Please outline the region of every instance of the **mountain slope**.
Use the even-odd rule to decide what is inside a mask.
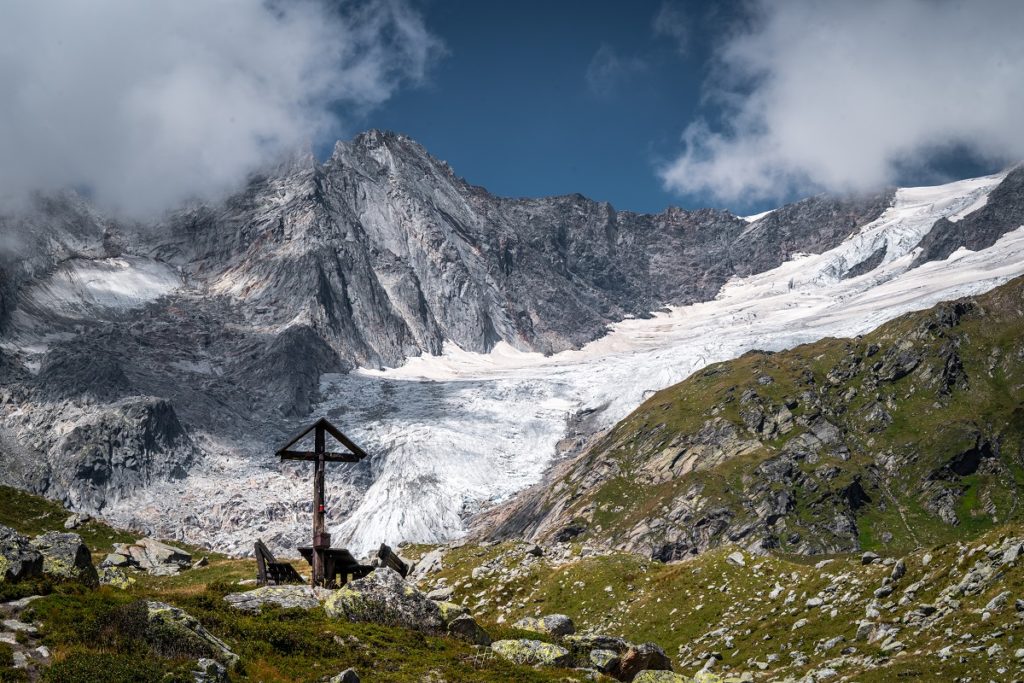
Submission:
[[[557,479],[521,499],[492,532],[499,537],[528,533],[536,538],[577,539],[673,560],[728,543],[739,543],[757,552],[772,548],[805,555],[878,548],[897,551],[976,533],[1022,513],[1018,503],[1024,483],[1024,278],[1019,278],[988,293],[903,316],[860,338],[824,340],[778,353],[750,352],[736,360],[709,366],[682,383],[657,393],[557,474]]]

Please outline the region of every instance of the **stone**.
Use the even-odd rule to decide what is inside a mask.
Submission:
[[[266,605],[279,608],[292,608],[311,609],[317,607],[332,594],[330,590],[302,585],[283,585],[281,586],[264,586],[253,590],[237,593],[227,594],[223,599],[232,608],[248,612],[259,612]]]
[[[622,638],[600,634],[573,634],[562,638],[561,644],[571,650],[578,660],[586,660],[591,650],[609,650],[621,655],[627,650],[630,644]]]
[[[570,653],[566,648],[554,644],[528,639],[507,639],[493,642],[490,647],[496,654],[516,664],[529,665],[558,666],[560,667],[571,666],[572,660]]]
[[[589,651],[586,663],[600,672],[605,673],[618,663],[619,659],[619,653],[613,650],[597,649]]]
[[[329,683],[360,683],[361,679],[360,678],[354,669],[350,668],[329,679]]]
[[[177,653],[184,652],[202,652],[205,657],[214,659],[230,667],[238,663],[239,657],[230,650],[226,644],[203,627],[199,621],[186,612],[176,607],[157,601],[146,602],[148,623],[147,640],[155,641]]]
[[[69,516],[64,523],[64,528],[67,530],[72,530],[77,529],[94,519],[91,515],[84,513],[76,513]]]
[[[134,563],[129,556],[117,553],[110,553],[104,558],[100,564],[100,568],[109,567],[126,567],[130,566]]]
[[[196,666],[192,672],[194,683],[227,683],[228,677],[227,669],[221,662],[208,658],[201,658],[196,662]]]
[[[1020,660],[1024,659],[1024,648],[1020,648],[1016,650],[1014,654],[1014,658]]]
[[[41,576],[43,571],[43,556],[37,549],[32,546],[28,538],[8,527],[0,525],[0,582],[13,582]]]
[[[420,581],[426,576],[440,571],[443,567],[442,561],[444,553],[439,549],[436,549],[429,552],[418,561],[413,568],[410,574],[411,578],[416,581]]]
[[[351,582],[331,594],[324,603],[324,608],[328,615],[335,618],[345,618],[351,621],[361,621],[392,625],[399,625],[426,632],[441,632],[445,627],[438,604],[430,600],[412,585],[404,581],[398,573],[387,567],[380,567],[364,577]]]
[[[572,621],[568,616],[560,614],[554,614],[541,617],[526,617],[517,621],[513,624],[513,628],[540,633],[556,637],[571,635],[575,633],[575,627]]]
[[[447,625],[447,630],[448,634],[459,639],[476,645],[485,646],[491,645],[492,641],[489,634],[476,621],[472,616],[466,615],[462,615],[450,621]]]
[[[540,545],[534,544],[526,550],[526,554],[531,556],[538,557],[543,556],[544,552]]]
[[[641,670],[633,679],[633,683],[690,683],[697,680],[712,682],[705,678],[689,678],[673,672],[665,670]],[[720,680],[720,677],[714,676],[713,680]]]
[[[1008,603],[1011,593],[1010,591],[1004,591],[993,598],[987,603],[983,609],[988,612],[993,612],[1002,610]]]
[[[630,646],[620,657],[619,662],[609,670],[609,674],[620,681],[633,681],[640,671],[647,670],[659,670],[672,671],[672,663],[661,647],[654,643],[642,643],[644,644]]]
[[[900,559],[894,564],[891,572],[890,577],[893,581],[897,581],[901,579],[906,573],[906,564],[904,560]]]
[[[155,576],[173,575],[191,567],[192,558],[189,553],[151,538],[143,538],[127,548],[130,558],[143,570]]]
[[[862,554],[861,561],[863,565],[868,565],[878,560],[880,556],[873,552],[868,551]]]
[[[98,578],[96,570],[92,563],[91,553],[79,535],[74,533],[51,531],[37,537],[30,542],[43,555],[43,574],[60,579],[77,580],[92,586],[98,585]]]
[[[446,626],[459,617],[470,614],[464,606],[452,602],[444,601],[437,604],[443,622]]]
[[[805,618],[801,618],[794,623],[791,630],[797,630],[802,628],[810,622]]]
[[[34,626],[16,619],[5,619],[1,622],[5,629],[14,632],[22,632],[28,634],[36,634],[39,630]]]
[[[735,566],[741,567],[745,567],[745,560],[744,556],[741,552],[737,551],[732,553],[727,556],[727,562]]]
[[[453,587],[444,587],[435,589],[427,593],[427,598],[439,602],[450,600],[454,592]]]
[[[101,566],[97,573],[98,575],[98,581],[100,585],[109,585],[122,590],[126,590],[138,581],[123,569],[118,567],[107,567]]]

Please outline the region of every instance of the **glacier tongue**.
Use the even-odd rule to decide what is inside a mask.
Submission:
[[[861,334],[900,314],[953,298],[982,292],[1024,273],[1024,227],[1004,235],[995,245],[981,252],[958,251],[945,260],[911,268],[917,244],[939,217],[956,218],[981,205],[1002,175],[931,187],[898,190],[893,207],[837,247],[819,255],[797,255],[771,271],[730,281],[713,301],[675,308],[649,319],[623,320],[606,336],[580,349],[548,356],[516,350],[503,342],[489,354],[467,353],[448,343],[442,356],[413,358],[400,368],[323,377],[322,392],[327,398],[315,412],[326,415],[374,456],[369,464],[334,466],[328,474],[329,516],[335,543],[363,553],[382,543],[446,541],[465,533],[465,514],[486,504],[497,503],[538,480],[551,463],[573,413],[592,409],[594,428],[606,427],[625,416],[652,392],[679,381],[704,365],[732,358],[750,349],[777,350],[827,337]],[[306,541],[310,516],[308,468],[278,465],[270,453],[231,454],[229,447],[205,443],[211,456],[183,482],[162,483],[103,511],[111,519],[142,523],[168,535],[182,535],[234,551],[246,551],[257,534],[282,548]],[[864,274],[848,277],[850,269],[882,250],[884,255],[878,265]]]

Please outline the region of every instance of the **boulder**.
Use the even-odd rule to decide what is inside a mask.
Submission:
[[[568,616],[560,614],[554,614],[541,617],[526,617],[519,620],[513,624],[513,628],[558,637],[571,635],[575,633],[575,627],[572,621]]]
[[[616,651],[603,649],[595,649],[588,652],[587,662],[590,666],[602,673],[606,673],[619,663],[619,655]]]
[[[122,590],[126,590],[136,583],[136,579],[123,569],[118,567],[113,567],[101,566],[98,572],[98,581],[100,585],[109,585]]]
[[[8,527],[0,525],[0,582],[11,582],[41,576],[43,569],[43,556],[37,549],[33,547],[27,538]]]
[[[742,552],[737,551],[728,555],[726,559],[727,559],[728,563],[740,567],[745,567],[745,558]]]
[[[74,513],[65,520],[64,527],[67,530],[74,530],[84,525],[93,520],[91,515],[84,513]]]
[[[436,549],[429,552],[416,562],[410,573],[411,578],[415,581],[420,581],[428,575],[442,570],[442,562],[444,554],[440,549]]]
[[[487,631],[480,626],[472,616],[466,615],[462,615],[452,620],[447,626],[447,631],[449,635],[473,644],[483,646],[487,646],[491,645],[492,641]]]
[[[130,567],[133,563],[131,558],[125,555],[117,553],[109,553],[102,561],[100,565],[101,568],[106,567]]]
[[[257,613],[265,606],[269,605],[273,607],[311,609],[317,607],[331,595],[331,591],[323,588],[300,585],[284,585],[280,586],[264,586],[253,590],[225,595],[224,599],[230,607],[243,611]]]
[[[221,663],[215,660],[207,658],[200,658],[196,663],[196,667],[192,672],[194,683],[227,683],[228,679],[227,668]]]
[[[672,663],[661,647],[654,643],[644,643],[639,645],[632,645],[621,656],[618,664],[610,669],[609,674],[620,681],[632,681],[643,670],[659,670],[672,671]]]
[[[197,619],[180,609],[162,602],[150,601],[146,603],[148,624],[147,633],[147,640],[156,645],[158,650],[166,653],[199,655],[232,667],[238,662],[239,657],[230,650],[226,644],[204,628]]]
[[[50,576],[61,579],[77,580],[92,586],[98,585],[98,578],[96,570],[92,563],[91,553],[79,535],[74,533],[51,531],[35,538],[30,543],[43,555],[43,573]]]
[[[436,602],[440,613],[441,618],[446,627],[455,619],[469,614],[469,611],[461,605],[451,602],[444,601],[442,602]]]
[[[691,683],[691,679],[673,672],[664,670],[641,670],[633,679],[634,683]]]
[[[144,538],[129,546],[115,546],[115,552],[129,556],[133,562],[141,569],[153,575],[160,576],[173,575],[192,566],[192,556],[185,551],[166,544],[151,538]]]
[[[360,683],[360,679],[354,669],[350,668],[329,679],[329,683]]]
[[[572,666],[572,657],[567,649],[556,645],[535,640],[523,639],[509,639],[496,641],[491,644],[491,650],[503,658],[514,663],[523,665]]]
[[[334,592],[324,604],[325,611],[331,617],[391,625],[399,625],[425,632],[442,632],[445,626],[439,606],[410,584],[404,581],[398,573],[387,567],[379,567],[365,577],[351,582]]]
[[[629,648],[630,644],[622,638],[598,634],[575,634],[567,636],[562,639],[562,644],[575,653],[584,653],[596,649],[611,650],[618,654],[623,653]]]

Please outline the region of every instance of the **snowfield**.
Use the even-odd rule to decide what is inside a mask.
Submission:
[[[322,391],[327,400],[317,408],[374,456],[369,463],[328,467],[329,521],[335,544],[363,554],[384,542],[444,542],[465,534],[465,513],[499,502],[541,479],[554,459],[570,418],[579,411],[594,411],[587,423],[596,430],[616,423],[655,391],[680,381],[707,364],[733,358],[751,349],[780,350],[829,336],[855,336],[905,312],[929,307],[940,301],[983,292],[1024,273],[1024,226],[983,252],[958,251],[945,260],[911,268],[918,243],[940,216],[954,220],[980,207],[1002,174],[934,187],[900,189],[891,208],[834,249],[819,255],[796,254],[777,269],[729,282],[713,301],[673,309],[645,320],[630,319],[613,326],[609,334],[579,350],[548,356],[517,351],[503,343],[487,354],[466,353],[449,343],[442,356],[414,358],[400,368],[324,377]],[[182,482],[161,484],[103,511],[113,521],[143,522],[168,535],[188,525],[187,539],[245,553],[258,535],[282,548],[308,541],[310,518],[311,467],[278,464],[270,453],[238,453],[208,442],[209,457]],[[877,268],[856,277],[845,277],[848,271],[883,248],[886,254]]]

